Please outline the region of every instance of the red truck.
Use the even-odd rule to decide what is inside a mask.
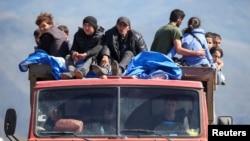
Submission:
[[[197,67],[181,67],[183,75],[181,80],[143,79],[139,79],[132,77],[108,77],[107,79],[93,78],[65,80],[54,80],[49,65],[29,65],[30,94],[31,110],[29,125],[28,141],[52,141],[50,140],[61,141],[123,141],[127,140],[134,141],[171,141],[207,141],[208,135],[208,125],[213,124],[232,124],[232,117],[228,116],[221,116],[215,119],[214,114],[214,92],[217,88],[216,81],[216,72],[213,68]],[[188,126],[184,125],[180,120],[168,121],[156,121],[165,113],[165,100],[173,98],[179,103],[176,107],[175,114],[184,120]],[[18,140],[14,135],[16,123],[16,114],[14,109],[8,109],[6,113],[5,122],[5,133],[8,138]]]

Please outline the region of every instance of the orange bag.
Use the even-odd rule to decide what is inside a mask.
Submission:
[[[54,128],[55,131],[64,131],[75,132],[79,133],[82,132],[84,124],[83,123],[81,120],[69,119],[61,119],[57,121]]]

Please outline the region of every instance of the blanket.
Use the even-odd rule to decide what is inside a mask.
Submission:
[[[127,76],[137,76],[138,78],[147,79],[154,78],[179,80],[182,76],[182,72],[181,68],[177,65],[175,63],[169,56],[165,55],[164,54],[152,51],[145,51],[140,53],[132,59],[128,65],[127,69],[124,75]]]
[[[56,80],[59,80],[60,78],[61,73],[66,72],[67,70],[65,64],[65,59],[61,57],[56,57],[49,55],[43,50],[38,50],[35,52],[30,54],[29,56],[19,63],[19,70],[22,72],[27,72],[28,70],[28,65],[31,64],[40,64],[38,63],[45,64],[49,64],[52,70],[52,74]]]

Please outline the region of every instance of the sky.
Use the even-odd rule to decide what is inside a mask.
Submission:
[[[0,3],[0,45],[1,50],[0,55],[0,74],[0,88],[1,92],[0,97],[0,137],[5,137],[3,126],[5,113],[8,108],[12,108],[16,109],[18,118],[17,122],[16,137],[27,137],[30,112],[29,97],[29,86],[28,73],[19,71],[18,64],[27,57],[29,53],[33,52],[35,43],[33,37],[33,32],[37,27],[35,24],[36,17],[42,12],[50,12],[54,17],[54,23],[68,26],[70,33],[70,40],[73,41],[73,35],[82,24],[83,18],[90,15],[96,17],[98,21],[98,25],[102,26],[107,30],[115,25],[117,18],[121,16],[127,16],[131,21],[132,28],[142,33],[149,50],[156,30],[169,22],[169,15],[172,10],[176,8],[182,9],[185,12],[186,16],[180,28],[186,28],[188,19],[193,16],[198,16],[201,20],[201,27],[207,32],[215,32],[221,35],[222,39],[222,48],[224,52],[223,62],[226,64],[222,70],[226,77],[226,86],[219,86],[215,93],[215,99],[216,115],[232,115],[234,124],[250,124],[250,102],[250,90],[249,86],[250,74],[249,76],[250,64],[247,60],[249,54],[250,38],[249,32],[250,12],[250,1],[246,0],[237,1],[233,0],[180,0],[176,1],[158,0],[128,0],[124,1],[108,0],[74,0],[70,1],[52,0],[24,0],[20,1],[6,0],[2,0]]]

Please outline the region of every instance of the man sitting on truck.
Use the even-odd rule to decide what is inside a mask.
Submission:
[[[178,99],[176,98],[174,98],[170,97],[172,98],[167,98],[164,103],[164,114],[162,114],[156,117],[153,122],[153,127],[155,130],[166,129],[166,128],[170,130],[185,130],[189,128],[188,120],[184,109],[178,109],[177,111],[178,103]]]

